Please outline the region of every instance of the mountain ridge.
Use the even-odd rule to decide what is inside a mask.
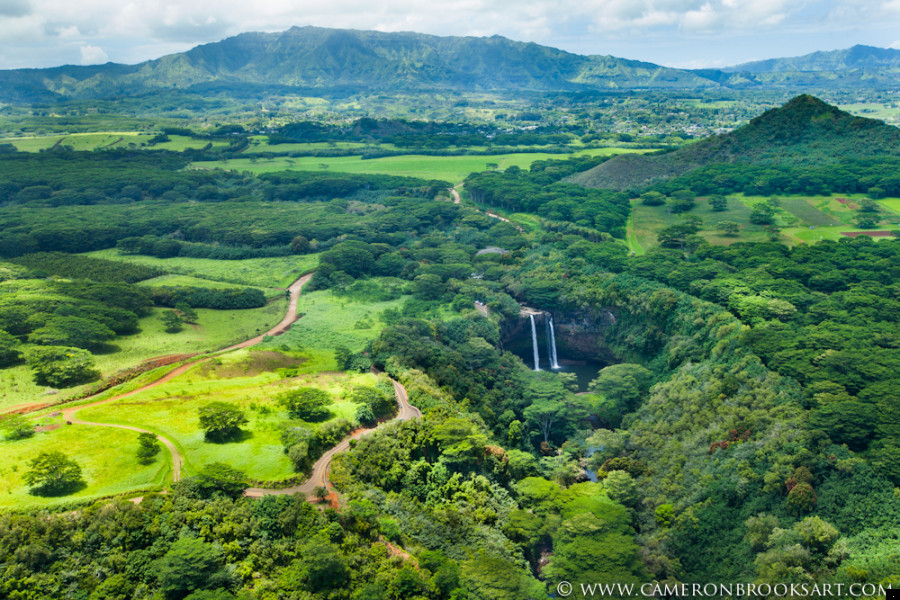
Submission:
[[[276,33],[249,32],[135,65],[112,63],[87,67],[71,66],[0,71],[0,83],[5,93],[16,87],[19,94],[6,94],[8,98],[35,95],[45,98],[91,98],[106,94],[126,94],[162,88],[185,88],[206,83],[259,84],[321,89],[347,87],[365,91],[402,89],[464,91],[568,91],[629,88],[704,88],[718,85],[691,72],[613,57],[580,55],[538,44],[513,41],[501,36],[481,37],[436,36],[411,32],[394,33],[313,27],[309,26]]]
[[[412,32],[386,32],[304,26],[273,33],[247,32],[133,65],[114,63],[86,66],[67,65],[43,69],[0,70],[0,102],[29,103],[129,96],[162,90],[198,90],[214,85],[236,94],[265,95],[266,89],[337,90],[360,93],[404,91],[469,92],[569,92],[662,89],[667,90],[774,88],[887,87],[900,83],[900,50],[858,46],[844,50],[812,53],[801,57],[769,59],[720,69],[676,69],[648,62],[606,55],[581,55],[531,42],[520,42],[497,35],[486,37],[439,36]]]

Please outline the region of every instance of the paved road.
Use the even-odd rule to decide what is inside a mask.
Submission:
[[[77,418],[76,414],[83,409],[101,405],[134,395],[161,385],[179,376],[197,365],[209,359],[209,357],[203,357],[184,364],[174,369],[158,380],[131,391],[92,403],[63,409],[62,413],[67,423],[74,425],[98,426],[125,429],[142,433],[154,433],[146,430],[131,426],[85,421]],[[291,324],[297,320],[296,312],[302,287],[311,279],[312,273],[300,278],[289,287],[290,297],[289,305],[285,316],[280,323],[264,334],[216,352],[218,354],[241,348],[245,348],[260,343],[265,335],[273,336],[284,332]],[[172,457],[173,469],[173,481],[180,481],[183,462],[183,457],[172,441],[156,433],[156,438],[167,447]]]
[[[309,479],[300,485],[280,489],[248,488],[245,492],[245,496],[252,497],[261,497],[267,495],[288,495],[298,493],[302,493],[311,498],[316,487],[328,488],[328,477],[332,461],[335,456],[349,449],[351,440],[358,439],[375,431],[378,427],[358,430],[324,453],[314,464]],[[399,405],[397,416],[389,422],[411,420],[422,416],[421,410],[409,404],[407,391],[399,382],[392,380]]]

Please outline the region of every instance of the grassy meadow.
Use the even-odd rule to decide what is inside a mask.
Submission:
[[[263,288],[281,287],[285,288],[302,275],[315,269],[319,258],[315,255],[298,255],[282,257],[256,258],[229,261],[212,259],[176,257],[164,259],[149,256],[120,254],[115,248],[86,253],[87,256],[158,267],[172,274],[185,275],[209,280]]]
[[[324,351],[326,356],[339,346],[344,346],[355,352],[361,351],[369,341],[375,338],[384,327],[381,317],[386,309],[400,309],[406,297],[380,302],[362,301],[344,296],[339,296],[330,289],[301,294],[297,313],[303,316],[285,333],[264,343],[263,347],[276,348],[284,344],[307,351]],[[334,362],[322,366],[323,370],[335,368]]]
[[[142,465],[136,458],[138,433],[116,428],[92,427],[88,434],[85,426],[66,426],[61,417],[46,416],[35,421],[50,431],[40,431],[30,438],[12,441],[0,439],[0,508],[16,508],[24,505],[47,506],[125,493],[131,491],[161,487],[171,467],[170,456],[164,448],[157,454],[155,461],[148,465]],[[62,451],[79,464],[86,487],[72,494],[60,497],[43,497],[31,495],[22,478],[28,467],[28,462],[44,451]]]
[[[134,425],[156,432],[172,440],[183,454],[187,473],[194,473],[204,465],[213,462],[223,462],[241,470],[254,480],[269,481],[283,479],[294,475],[293,467],[284,453],[280,437],[282,425],[287,422],[303,426],[304,422],[292,420],[275,399],[278,394],[293,388],[310,386],[326,390],[332,396],[331,419],[353,419],[357,406],[345,398],[354,385],[374,385],[376,376],[368,374],[318,373],[283,379],[273,368],[299,366],[305,359],[299,355],[257,350],[242,350],[209,361],[192,369],[182,376],[156,388],[100,406],[87,408],[79,413],[79,418],[98,422]],[[199,427],[198,408],[212,401],[226,402],[243,409],[250,421],[242,428],[243,434],[234,441],[222,443],[208,443]],[[313,429],[318,424],[305,424]]]
[[[94,353],[94,360],[103,377],[109,377],[118,371],[132,367],[152,358],[180,354],[206,353],[253,337],[266,331],[281,321],[287,308],[287,299],[281,298],[257,309],[229,310],[195,309],[199,317],[196,327],[186,323],[182,330],[176,333],[166,333],[160,317],[165,309],[154,308],[151,315],[141,318],[139,322],[140,332],[117,338],[107,346],[107,351]],[[86,384],[63,389],[55,392],[50,388],[34,383],[30,369],[25,365],[18,365],[0,370],[0,412],[18,405],[53,401],[74,395],[90,385]]]
[[[861,231],[853,222],[858,212],[854,207],[865,196],[861,194],[828,196],[782,196],[778,198],[779,207],[775,216],[776,224],[781,230],[781,241],[789,245],[812,243],[823,240],[837,240],[847,237],[842,233]],[[768,201],[767,197],[735,194],[728,196],[728,209],[720,212],[713,211],[705,198],[698,198],[695,208],[684,214],[699,217],[704,222],[698,235],[715,245],[726,245],[737,242],[753,242],[768,241],[769,235],[765,226],[750,223],[750,216],[753,206]],[[663,228],[685,222],[681,215],[668,213],[665,206],[646,206],[635,200],[627,231],[627,240],[630,250],[642,255],[647,249],[658,247],[657,234]],[[887,199],[879,201],[882,208],[880,230],[896,230],[900,221],[900,199]],[[738,223],[740,228],[737,236],[726,236],[716,230],[716,224],[721,221],[732,221]]]
[[[271,287],[265,287],[251,286],[208,279],[186,275],[168,274],[142,281],[137,283],[137,285],[147,287],[200,287],[212,289],[244,289],[249,288],[258,289],[264,293],[267,299],[278,298],[284,296],[284,291]]]
[[[496,155],[464,156],[437,156],[405,155],[363,160],[361,156],[339,157],[296,157],[280,156],[267,159],[259,158],[240,158],[227,160],[195,162],[191,167],[201,169],[213,169],[218,168],[243,172],[263,173],[289,170],[310,171],[328,170],[333,172],[399,175],[447,181],[455,184],[464,180],[470,173],[483,171],[495,164],[500,171],[514,165],[527,170],[535,160],[564,159],[568,155],[530,152]],[[646,152],[642,150],[619,148],[595,148],[580,150],[572,154],[609,155],[630,152]]]
[[[12,144],[18,150],[24,152],[37,152],[57,147],[68,146],[77,151],[90,151],[108,149],[137,148],[167,150],[179,152],[188,149],[199,149],[211,144],[215,146],[226,146],[226,141],[200,139],[183,136],[173,135],[169,136],[170,141],[152,145],[148,145],[154,134],[134,132],[97,132],[95,133],[79,133],[38,136],[14,137],[0,138],[0,144]]]

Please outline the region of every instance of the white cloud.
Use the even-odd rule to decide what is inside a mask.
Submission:
[[[268,0],[262,3],[239,0],[77,0],[0,0],[0,67],[23,66],[39,54],[24,54],[10,62],[24,39],[29,47],[40,48],[40,65],[76,61],[82,48],[90,48],[86,60],[97,61],[101,51],[118,62],[135,62],[247,31],[281,31],[295,25],[398,31],[415,31],[440,35],[503,35],[515,39],[565,47],[564,40],[577,40],[580,52],[608,54],[614,44],[636,39],[649,45],[665,41],[667,48],[695,43],[697,59],[703,58],[703,46],[693,40],[724,39],[734,36],[755,37],[771,34],[793,35],[854,30],[864,33],[866,29],[900,24],[900,0],[433,0],[427,4],[417,0],[328,0]],[[758,55],[779,55],[779,50],[766,45],[752,52]]]
[[[31,7],[28,0],[0,0],[0,16],[5,17],[19,17],[27,15],[31,12]]]
[[[81,46],[80,50],[81,58],[81,64],[83,65],[102,64],[108,62],[109,58],[106,52],[102,48],[88,44]]]

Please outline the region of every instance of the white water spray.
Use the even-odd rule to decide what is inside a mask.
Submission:
[[[550,346],[550,355],[551,369],[557,370],[561,368],[558,362],[557,351],[555,339],[555,334],[552,316],[548,315],[549,322]]]
[[[537,337],[535,320],[533,314],[529,314],[530,318],[531,325],[533,346],[534,366],[534,371],[540,371],[539,362],[539,355]]]

